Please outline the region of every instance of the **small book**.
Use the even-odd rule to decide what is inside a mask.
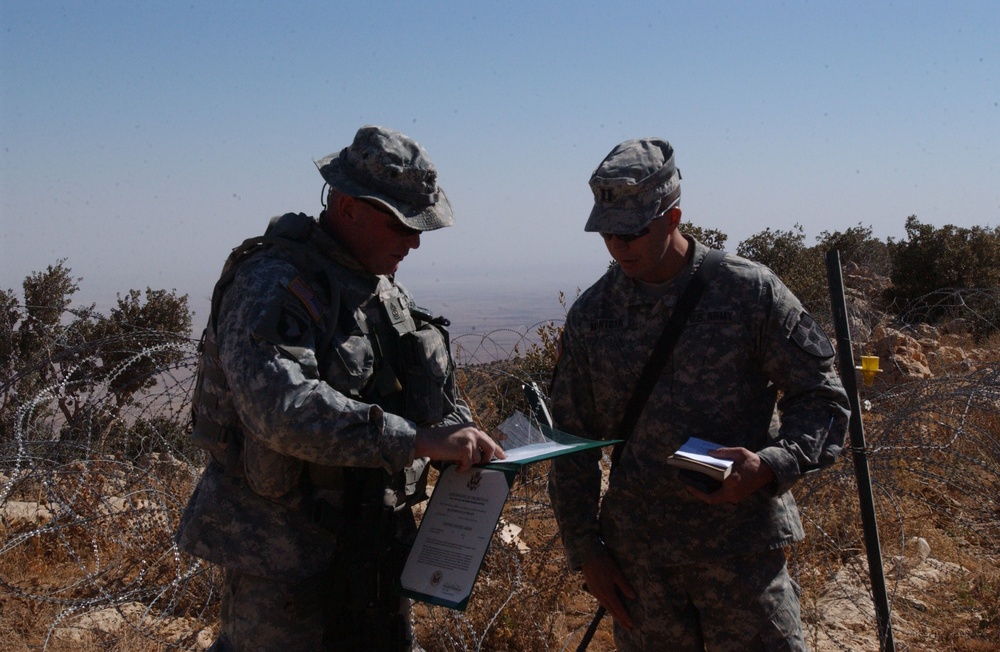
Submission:
[[[709,493],[720,488],[722,481],[732,472],[733,460],[716,458],[709,455],[708,452],[721,447],[717,444],[697,438],[691,437],[672,455],[667,460],[667,464],[680,468],[681,472],[680,476],[683,481],[701,490]]]

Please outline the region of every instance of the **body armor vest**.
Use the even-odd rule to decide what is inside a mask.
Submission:
[[[242,477],[256,494],[278,500],[298,488],[343,488],[345,484],[364,485],[366,497],[350,497],[360,491],[347,487],[347,502],[370,501],[381,485],[384,505],[396,508],[422,496],[425,470],[420,462],[392,476],[381,469],[345,469],[312,464],[269,450],[254,440],[246,440],[219,357],[216,326],[223,297],[241,264],[264,251],[288,260],[300,273],[287,288],[295,295],[316,325],[317,339],[315,354],[322,380],[350,398],[377,405],[385,411],[408,418],[421,426],[439,422],[450,409],[446,388],[454,369],[445,321],[415,307],[407,294],[385,277],[379,277],[375,291],[363,302],[351,301],[335,306],[326,305],[329,287],[345,272],[317,246],[318,226],[310,216],[290,213],[273,219],[264,235],[246,240],[232,252],[213,291],[211,313],[201,341],[198,373],[192,402],[193,444],[209,452],[229,475]],[[296,357],[295,347],[287,346],[282,351]],[[365,475],[363,481],[351,477]]]

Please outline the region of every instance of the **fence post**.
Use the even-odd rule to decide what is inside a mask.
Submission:
[[[895,652],[890,612],[883,568],[877,523],[860,405],[840,261],[839,250],[829,250],[826,256],[827,271],[840,365],[840,375],[850,402],[851,412],[849,427],[850,433],[850,445],[859,497],[869,571],[878,626],[880,649],[884,652]]]

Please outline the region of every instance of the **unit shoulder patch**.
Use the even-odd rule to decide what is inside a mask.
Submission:
[[[797,324],[792,331],[790,337],[801,349],[812,356],[825,359],[833,356],[835,351],[832,343],[820,325],[807,313],[803,311]]]

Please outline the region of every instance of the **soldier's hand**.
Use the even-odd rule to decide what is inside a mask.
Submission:
[[[600,555],[585,562],[582,567],[587,589],[608,611],[621,626],[630,631],[633,629],[633,622],[626,608],[621,600],[620,595],[633,600],[636,596],[635,590],[624,576],[615,560],[609,555]]]
[[[708,454],[714,457],[733,460],[734,464],[730,475],[724,480],[721,488],[712,493],[705,493],[689,486],[687,490],[704,502],[711,504],[730,503],[739,503],[758,490],[773,481],[775,477],[769,466],[755,453],[745,448],[739,447],[715,449]]]
[[[415,450],[416,457],[427,457],[434,460],[458,463],[458,471],[462,472],[477,464],[485,464],[495,459],[505,459],[506,455],[498,444],[487,434],[479,429],[473,423],[444,426],[417,428]]]

